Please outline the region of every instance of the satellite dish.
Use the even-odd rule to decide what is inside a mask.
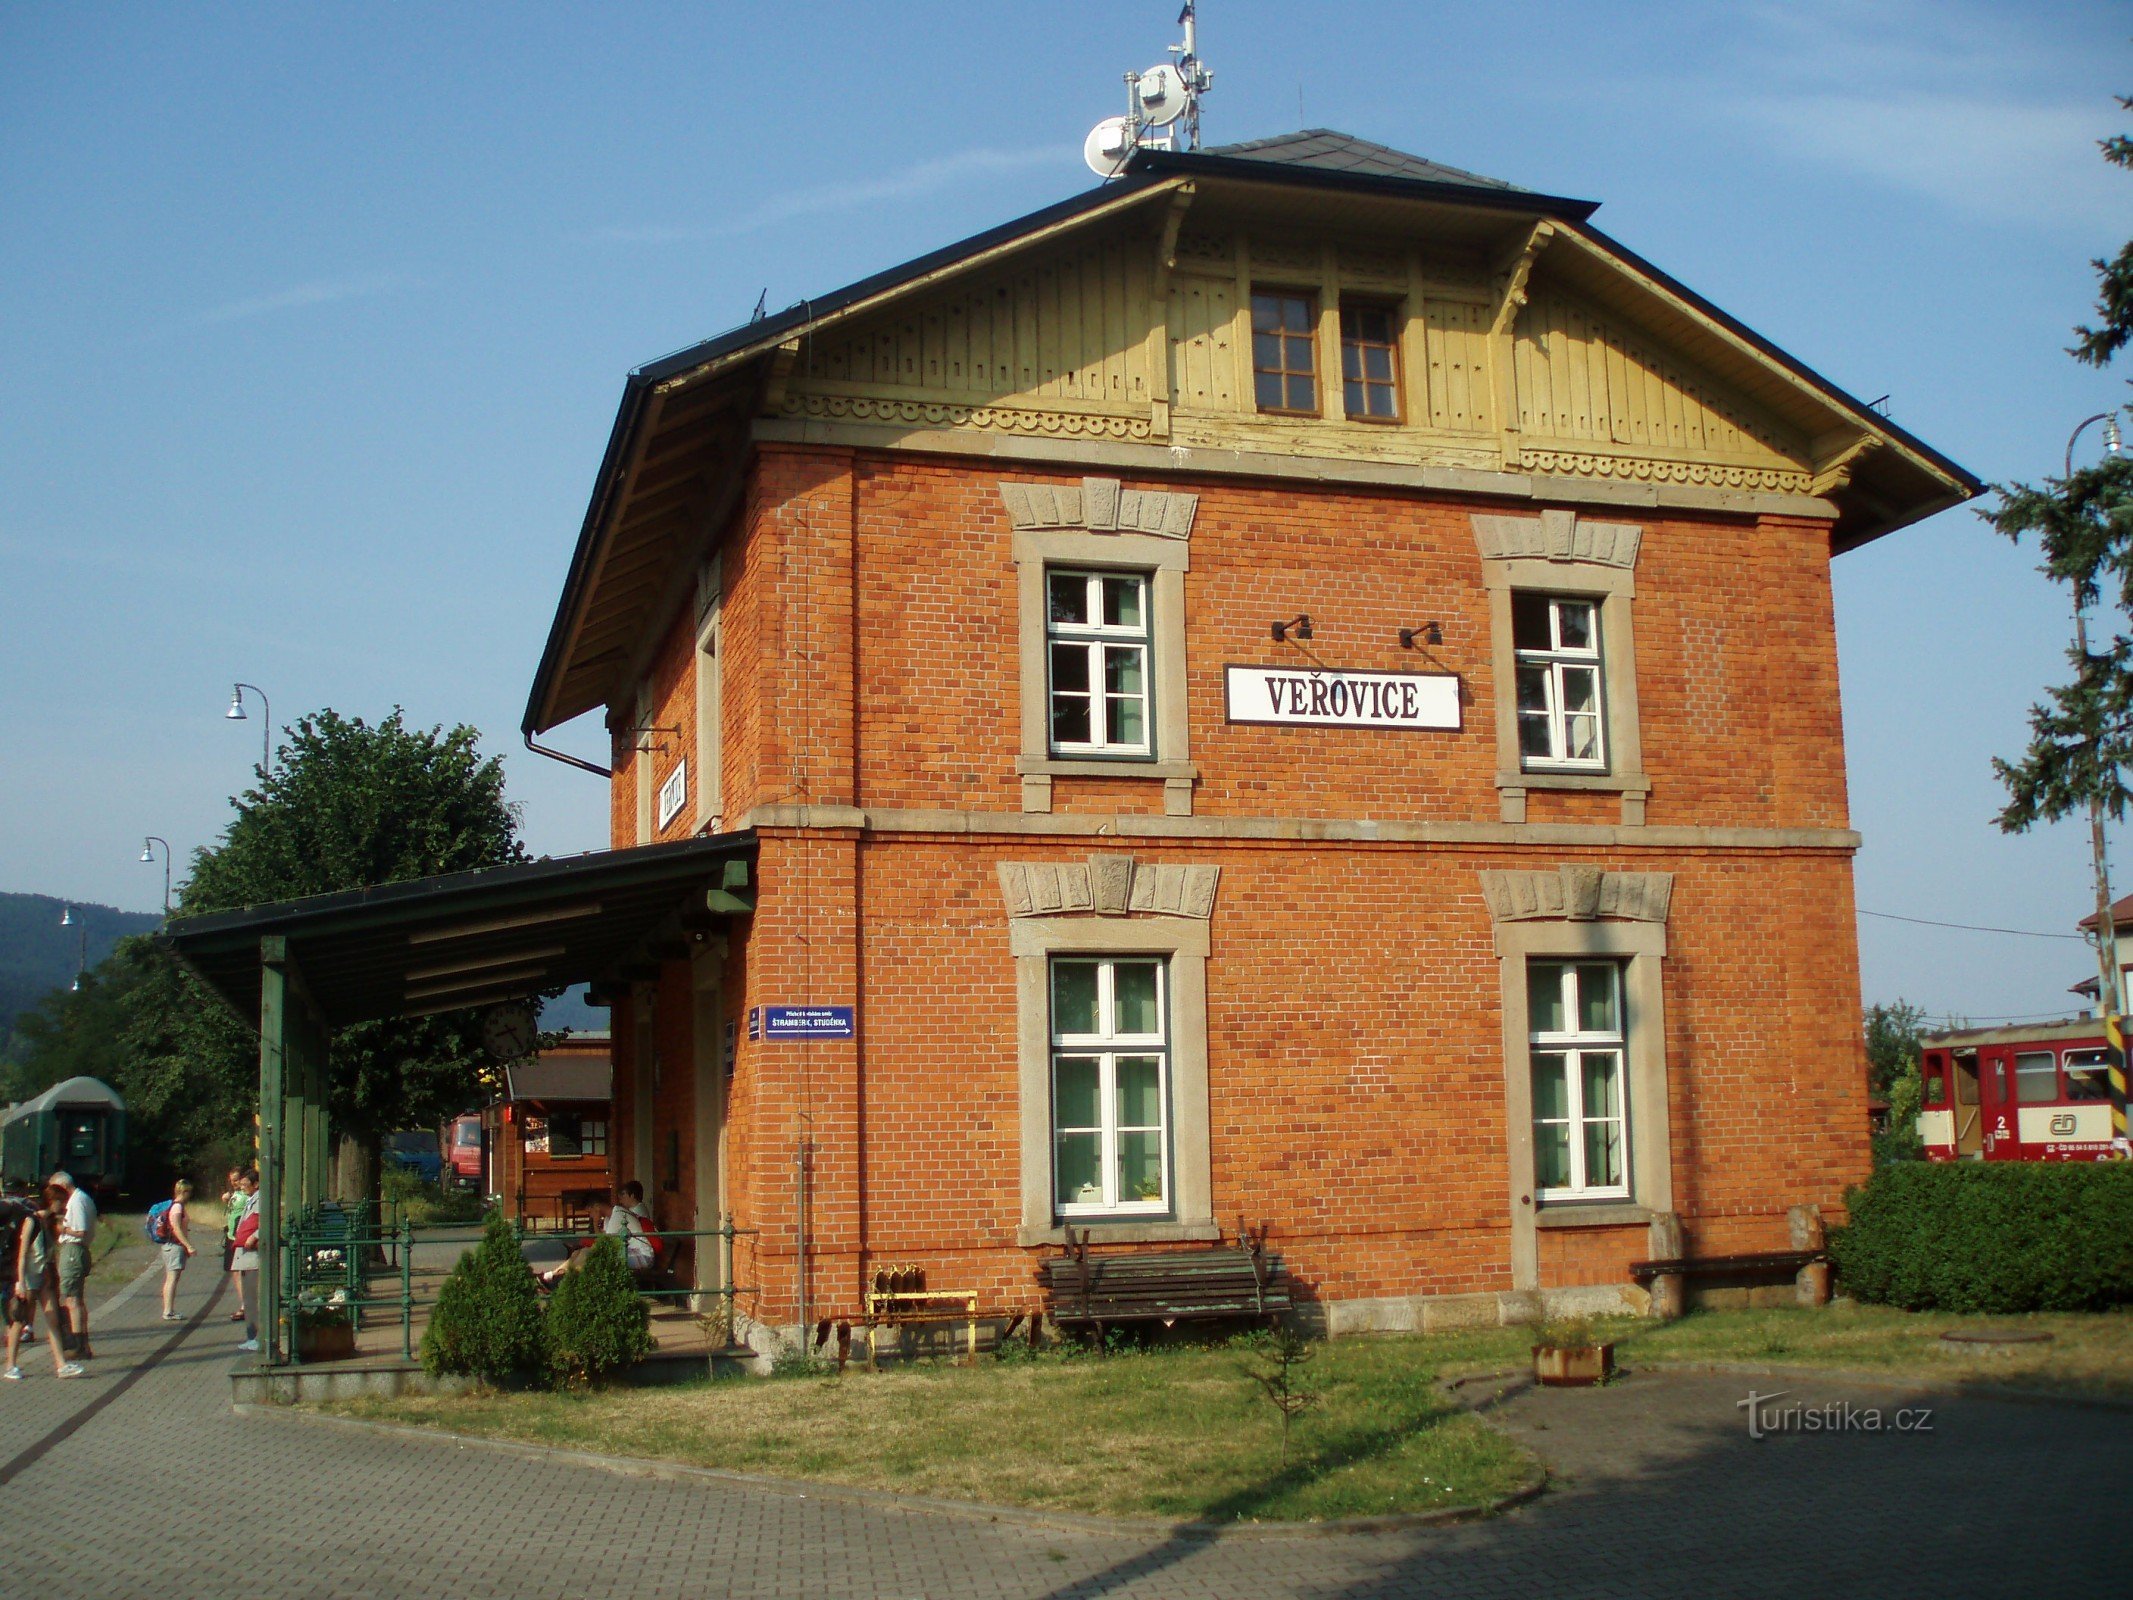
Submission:
[[[1100,177],[1108,179],[1120,175],[1136,147],[1126,117],[1111,117],[1097,124],[1089,133],[1084,144],[1084,159],[1089,168]]]
[[[1139,76],[1137,88],[1143,120],[1151,126],[1166,126],[1185,113],[1189,103],[1187,85],[1177,67],[1166,63],[1152,67]]]

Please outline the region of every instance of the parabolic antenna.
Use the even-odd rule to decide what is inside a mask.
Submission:
[[[1120,175],[1136,147],[1126,117],[1111,117],[1097,124],[1089,133],[1084,143],[1084,159],[1089,168],[1100,177],[1108,179]]]
[[[1189,98],[1185,81],[1176,67],[1166,63],[1152,67],[1139,76],[1137,88],[1143,120],[1151,126],[1168,126],[1188,109]]]

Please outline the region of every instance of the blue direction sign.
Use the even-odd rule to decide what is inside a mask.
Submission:
[[[755,1039],[852,1038],[856,1034],[855,1008],[848,1006],[772,1006],[751,1008],[749,1019],[749,1038]]]

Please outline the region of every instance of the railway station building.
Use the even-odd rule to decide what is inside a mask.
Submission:
[[[1593,226],[1594,209],[1323,130],[1205,150],[1137,152],[1122,178],[632,372],[529,696],[527,740],[597,712],[611,734],[612,850],[588,875],[662,861],[686,892],[655,910],[589,888],[544,902],[605,941],[525,934],[514,982],[593,978],[614,1010],[610,1160],[674,1230],[743,1226],[730,1270],[746,1322],[775,1330],[856,1313],[874,1272],[908,1265],[1004,1314],[1041,1307],[1040,1264],[1084,1228],[1097,1250],[1167,1250],[1266,1227],[1302,1300],[1333,1329],[1424,1326],[1636,1304],[1628,1268],[1665,1212],[1702,1254],[1782,1248],[1790,1206],[1837,1212],[1870,1163],[1831,562],[1979,491],[1971,475]]]

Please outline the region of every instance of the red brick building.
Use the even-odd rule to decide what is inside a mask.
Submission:
[[[1331,133],[1191,152],[1141,152],[1124,179],[644,368],[631,376],[529,705],[527,737],[599,709],[613,732],[613,844],[747,834],[756,857],[700,921],[613,974],[616,1170],[643,1180],[664,1228],[748,1227],[734,1269],[761,1324],[853,1313],[875,1267],[908,1262],[1006,1312],[1038,1304],[1037,1262],[1074,1225],[1119,1248],[1155,1248],[1267,1223],[1304,1296],[1338,1328],[1530,1315],[1538,1301],[1619,1305],[1654,1212],[1678,1212],[1697,1251],[1782,1247],[1789,1205],[1835,1207],[1869,1162],[1830,560],[1977,491],[1972,477],[1590,226],[1591,205],[1514,188]]]

